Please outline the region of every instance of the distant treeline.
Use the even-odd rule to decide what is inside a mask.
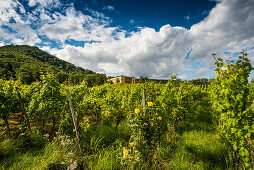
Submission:
[[[177,84],[178,83],[180,83],[186,81],[187,83],[195,85],[209,85],[211,83],[211,79],[203,78],[188,80],[182,80],[178,78],[173,81]],[[150,79],[147,77],[142,77],[142,76],[138,79],[136,79],[136,82],[139,83],[150,82],[152,81],[160,83],[165,84],[169,81],[165,79]]]

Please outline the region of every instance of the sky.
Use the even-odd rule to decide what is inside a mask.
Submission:
[[[215,78],[213,53],[226,58],[230,56],[235,59],[244,48],[250,60],[254,65],[254,0],[0,0],[0,46],[12,44],[36,46],[49,53],[78,66],[111,76],[125,75],[138,77],[143,76],[160,79],[168,79],[177,73],[180,79]]]

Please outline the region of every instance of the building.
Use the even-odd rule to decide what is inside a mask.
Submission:
[[[130,77],[121,75],[121,76],[116,77],[112,78],[110,78],[106,81],[109,81],[110,83],[110,81],[114,84],[120,83],[123,84],[127,83],[131,84],[135,84],[135,77]]]

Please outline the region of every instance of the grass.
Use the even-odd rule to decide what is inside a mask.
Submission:
[[[179,135],[177,142],[177,147],[172,156],[172,158],[166,166],[170,169],[230,169],[226,163],[227,152],[226,148],[220,141],[216,132],[216,124],[213,120],[210,105],[206,100],[202,100],[197,103],[199,104],[190,109],[195,114],[190,114],[190,116],[187,116],[185,120],[180,123],[177,132]]]
[[[183,135],[179,144],[179,149],[178,147],[173,158],[170,162],[170,165],[171,163],[173,169],[225,169],[225,154],[224,149],[217,139],[214,138],[214,134],[205,132],[203,131],[197,131],[193,130],[195,131],[185,132]]]

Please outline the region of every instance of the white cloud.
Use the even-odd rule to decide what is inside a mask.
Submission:
[[[6,45],[5,42],[0,41],[0,46],[5,46]]]
[[[190,44],[187,36],[188,32],[185,28],[179,27],[171,27],[169,24],[161,28],[159,32],[157,32],[153,29],[149,28],[145,28],[138,32],[127,38],[122,38],[118,40],[115,40],[108,42],[87,44],[83,47],[75,47],[68,45],[64,49],[59,51],[58,56],[65,56],[67,60],[77,65],[93,70],[102,72],[103,70],[107,73],[112,72],[116,73],[116,68],[122,68],[118,72],[123,72],[128,75],[135,76],[143,76],[158,77],[162,78],[170,76],[172,74],[184,69],[184,58],[186,53],[185,51],[189,49],[188,44]],[[111,70],[110,66],[115,68]],[[186,43],[186,45],[182,46],[181,45]]]
[[[41,41],[38,37],[36,31],[35,31],[26,23],[30,23],[26,20],[26,16],[25,18],[16,11],[22,12],[20,13],[25,15],[26,11],[21,3],[15,1],[9,0],[7,0],[2,2],[4,3],[0,5],[0,16],[1,14],[0,21],[0,25],[3,27],[0,27],[0,38],[7,40],[14,44],[24,44],[33,45],[37,43],[40,43]],[[14,22],[9,22],[12,20]]]
[[[187,78],[187,75],[181,75],[176,77],[179,78],[182,80],[187,80],[188,76]]]
[[[102,16],[100,14],[101,19],[90,17],[92,16],[82,14],[81,12],[77,12],[74,8],[75,7],[69,7],[66,11],[65,15],[60,14],[57,16],[55,16],[55,19],[51,20],[51,23],[47,23],[42,26],[39,30],[40,34],[44,34],[49,38],[53,40],[59,40],[63,43],[65,42],[63,41],[70,39],[78,41],[110,41],[114,39],[119,37],[124,36],[124,31],[117,32],[120,30],[116,27],[110,27],[108,26],[110,22],[107,17]],[[100,15],[98,14],[96,13],[95,15]],[[112,35],[115,34],[114,36]]]
[[[111,11],[116,9],[112,6],[108,5],[108,6],[103,7],[103,10],[108,10]]]
[[[35,31],[29,26],[17,23],[12,23],[8,24],[8,27],[12,29],[15,33],[16,31],[18,35],[17,34],[16,38],[19,38],[23,40],[19,41],[21,43],[16,43],[17,44],[24,44],[33,45],[37,43],[40,43],[41,41],[38,37],[36,31]],[[15,40],[13,42],[15,43]]]
[[[196,77],[199,77],[204,76],[209,69],[210,68],[205,67],[203,68],[198,69],[196,73],[195,74]]]
[[[0,11],[0,24],[2,25],[3,22],[9,22],[11,18],[17,22],[24,23],[24,21],[23,21],[21,16],[16,12],[18,10],[22,12],[23,14],[25,11],[25,10],[22,4],[18,2],[11,0],[1,0]]]
[[[129,23],[132,24],[134,24],[136,22],[132,19],[130,19]]]
[[[60,6],[60,4],[61,4],[59,0],[29,0],[28,3],[28,5],[31,7],[35,7],[33,6],[39,5],[45,8],[50,8],[55,7],[53,8]]]
[[[105,16],[103,13],[96,11],[93,10],[87,7],[85,7],[84,10],[90,13],[91,16],[99,19],[103,19],[110,20],[110,18]]]
[[[185,18],[183,19],[187,20],[190,20],[190,16],[188,15],[183,17]]]
[[[17,44],[25,44],[34,45],[41,42],[38,35],[42,36],[46,35],[49,39],[62,42],[64,44],[65,40],[88,41],[110,41],[113,39],[125,36],[125,31],[119,31],[117,27],[108,27],[111,20],[103,15],[103,14],[89,9],[89,11],[94,17],[87,15],[82,14],[74,9],[73,5],[70,5],[62,11],[62,13],[49,11],[48,8],[54,9],[61,6],[59,0],[29,0],[28,5],[32,7],[36,6],[34,10],[30,12],[26,12],[22,4],[13,0],[6,0],[0,8],[0,12],[1,16],[0,21],[1,25],[5,25],[5,28],[0,28],[0,38],[8,40],[12,43]],[[21,11],[25,15],[20,15],[17,11]],[[12,18],[15,22],[13,23],[9,22]]]
[[[58,54],[59,50],[60,49],[54,48],[49,47],[51,46],[43,46],[38,48],[40,48],[40,49],[49,53],[52,55],[56,56]]]
[[[124,69],[121,67],[122,66],[114,63],[100,63],[98,64],[99,68],[101,68],[103,71],[100,73],[106,73],[112,75],[121,75],[125,74]]]
[[[191,54],[191,59],[198,59],[203,58],[207,63],[210,67],[209,61],[210,63],[211,53],[209,52],[213,51],[219,55],[223,55],[225,50],[232,51],[240,51],[244,48],[254,45],[254,27],[254,0],[247,0],[243,1],[239,0],[223,0],[217,4],[215,8],[210,11],[209,16],[199,23],[191,27],[190,32],[191,37],[194,41],[193,42],[193,50]]]

